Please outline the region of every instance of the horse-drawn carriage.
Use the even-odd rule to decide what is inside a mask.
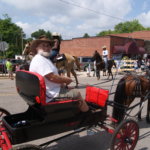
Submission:
[[[120,150],[118,149],[127,150],[133,150],[135,147],[138,140],[139,133],[139,129],[138,125],[135,121],[130,119],[122,121],[115,129],[115,126],[107,125],[107,120],[111,121],[115,124],[117,124],[117,120],[108,116],[107,112],[108,98],[108,91],[94,87],[87,87],[86,92],[86,101],[90,109],[90,113],[83,113],[79,110],[78,105],[78,100],[72,100],[65,97],[63,101],[58,98],[54,102],[46,103],[46,90],[45,85],[44,78],[38,74],[27,71],[18,71],[16,74],[16,87],[18,92],[22,98],[26,101],[29,106],[27,111],[21,113],[15,114],[10,115],[5,109],[0,109],[1,113],[0,114],[0,148],[3,150],[7,150],[11,149],[15,150],[27,149],[34,150],[42,149],[46,146],[53,142],[76,133],[78,133],[88,129],[94,126],[103,128],[108,132],[113,134],[112,139],[111,146],[111,150]],[[38,146],[29,144],[16,146],[11,146],[18,144],[54,135],[69,131],[73,131],[66,135],[51,141],[42,144]]]

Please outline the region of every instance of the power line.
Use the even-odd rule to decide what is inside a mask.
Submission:
[[[102,15],[116,19],[124,21],[127,21],[125,19],[118,17],[114,16],[104,13],[102,13],[98,11],[93,10],[89,8],[81,6],[72,2],[71,2],[64,0],[59,0],[59,1],[68,5],[70,5],[84,9],[92,12],[98,15]]]

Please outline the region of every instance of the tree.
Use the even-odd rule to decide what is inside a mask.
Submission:
[[[107,35],[112,34],[115,32],[111,30],[105,30],[103,31],[98,33],[96,36],[103,36]]]
[[[22,28],[21,28],[14,23],[12,21],[10,17],[6,14],[3,15],[4,18],[2,20],[0,17],[0,33],[1,39],[2,41],[6,41],[9,45],[9,48],[7,52],[6,50],[6,57],[13,57],[17,54],[21,54],[22,52],[22,41],[24,36],[25,38],[25,34],[23,32]]]
[[[46,34],[47,38],[51,39],[52,37],[52,35],[50,31],[47,31]]]
[[[50,31],[46,31],[43,29],[39,29],[39,30],[32,33],[31,36],[33,38],[38,39],[40,36],[45,35],[47,36],[47,38],[51,39],[51,32]]]
[[[150,28],[146,28],[140,24],[138,20],[131,20],[133,21],[129,21],[118,23],[120,24],[115,25],[114,30],[105,30],[98,33],[97,36],[103,36],[111,34],[124,33],[130,33],[135,31],[150,30]]]
[[[83,38],[86,38],[91,37],[87,34],[89,33],[85,33],[83,36]]]
[[[117,33],[130,33],[131,32],[145,30],[145,28],[140,24],[138,20],[134,20],[132,21],[127,21],[123,23],[120,23],[115,26],[114,31]]]

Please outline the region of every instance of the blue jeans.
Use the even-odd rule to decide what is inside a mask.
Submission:
[[[51,61],[54,61],[54,58],[59,54],[58,50],[53,49],[51,52],[50,57]]]
[[[103,59],[105,63],[105,69],[109,68],[108,67],[108,59],[109,58],[105,57]]]

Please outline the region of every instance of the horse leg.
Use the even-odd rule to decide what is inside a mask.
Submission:
[[[99,81],[100,78],[100,70],[96,69],[96,76]]]
[[[103,76],[106,76],[106,71],[107,70],[103,69]]]
[[[108,78],[106,79],[109,79],[110,75],[109,71],[108,74],[107,72]]]
[[[67,70],[67,77],[70,77],[70,72],[71,71]]]
[[[74,70],[72,68],[71,72],[74,77],[76,81],[76,86],[75,86],[77,89],[78,85],[78,81],[77,76]]]
[[[108,68],[107,76],[108,74],[108,78],[107,78],[108,80],[111,74],[110,70]]]
[[[147,123],[150,123],[150,98],[148,99],[147,112],[146,119]]]
[[[141,110],[138,115],[138,119],[139,121],[142,120],[141,117],[141,111],[143,110]],[[143,99],[141,98],[140,102],[142,102]],[[139,107],[141,108],[141,103]]]
[[[112,70],[110,70],[112,78],[113,81],[113,75]]]

